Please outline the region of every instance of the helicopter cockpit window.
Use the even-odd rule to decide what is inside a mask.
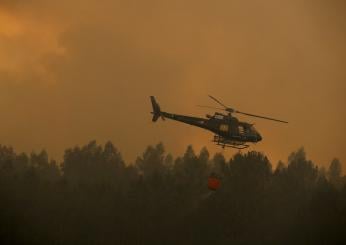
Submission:
[[[240,135],[243,135],[245,132],[244,126],[243,125],[239,125],[238,127],[238,131]]]
[[[225,118],[221,115],[215,115],[214,117],[217,119],[221,119],[221,120]]]
[[[229,125],[225,124],[221,124],[220,127],[220,131],[224,132],[228,132],[229,130]]]
[[[250,128],[250,132],[253,134],[257,134],[258,133],[256,129],[255,130],[254,126],[251,126]]]
[[[253,125],[252,127],[251,125],[250,129],[252,132],[256,132],[256,130]]]

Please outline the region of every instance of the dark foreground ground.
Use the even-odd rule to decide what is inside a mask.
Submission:
[[[28,155],[15,153],[12,149],[4,146],[0,146],[0,244],[176,244],[346,244],[346,180],[341,175],[341,164],[337,159],[333,160],[328,169],[318,168],[311,161],[307,160],[303,148],[291,154],[286,163],[280,162],[274,170],[264,154],[256,152],[234,155],[233,159],[227,160],[220,154],[210,157],[206,148],[196,155],[190,146],[182,157],[175,158],[165,153],[162,144],[148,148],[133,166],[125,164],[120,154],[110,142],[102,147],[91,141],[88,145],[66,150],[64,160],[59,166],[53,161],[48,161],[47,152]],[[207,179],[211,172],[217,173],[223,182],[221,188],[214,192],[207,190]]]

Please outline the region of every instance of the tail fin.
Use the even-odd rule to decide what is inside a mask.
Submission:
[[[157,121],[160,116],[162,116],[161,114],[161,110],[159,105],[156,101],[154,96],[150,96],[151,101],[153,110],[153,113],[152,111],[153,116],[152,121],[155,122]]]

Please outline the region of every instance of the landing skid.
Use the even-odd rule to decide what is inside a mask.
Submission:
[[[215,144],[218,145],[222,146],[222,148],[228,147],[231,148],[238,149],[240,150],[245,149],[249,147],[249,145],[244,145],[246,144],[242,145],[236,145],[228,144],[219,143]]]
[[[215,135],[213,140],[211,141],[217,144],[216,145],[222,146],[222,148],[228,147],[231,148],[238,149],[240,150],[245,149],[249,147],[245,142],[237,141],[228,140],[218,135]]]

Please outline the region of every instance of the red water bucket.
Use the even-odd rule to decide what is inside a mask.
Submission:
[[[220,188],[221,184],[220,179],[214,176],[210,176],[208,179],[208,189],[211,189],[209,190],[215,191]]]

